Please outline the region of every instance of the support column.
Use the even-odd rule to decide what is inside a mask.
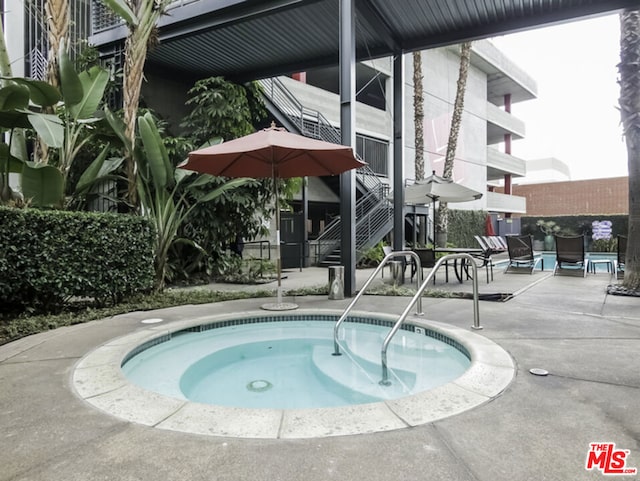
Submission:
[[[356,95],[355,70],[355,0],[340,0],[340,80],[340,116],[341,138],[342,144],[350,146],[355,150],[355,99]],[[341,235],[341,263],[345,268],[344,286],[345,296],[352,297],[356,292],[355,277],[356,258],[355,235],[355,173],[353,169],[340,175],[340,210],[342,230]]]
[[[404,136],[404,79],[405,65],[404,56],[401,52],[394,57],[393,64],[393,194],[393,204],[394,210],[393,217],[394,221],[393,234],[393,250],[401,250],[404,248],[404,240],[405,236],[404,223]]]
[[[302,191],[302,210],[303,226],[302,247],[301,245],[302,252],[302,256],[303,262],[302,267],[308,267],[309,263],[309,254],[308,231],[307,224],[309,216],[308,195],[308,186],[309,178],[305,176],[302,181],[303,182]]]
[[[512,174],[504,174],[504,193],[511,196],[512,190],[511,184],[512,178]],[[512,153],[512,148],[511,144],[512,140],[512,136],[510,133],[504,135],[505,151],[506,154],[511,155]],[[505,94],[504,99],[505,112],[511,113],[511,94]],[[512,213],[505,213],[505,218],[510,218]]]

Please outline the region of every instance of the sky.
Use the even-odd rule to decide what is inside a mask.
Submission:
[[[546,157],[555,157],[569,165],[572,180],[624,176],[628,175],[626,150],[617,108],[619,95],[617,65],[619,61],[619,16],[615,14],[493,38],[492,42],[507,56],[536,80],[538,87],[538,99],[512,104],[512,113],[526,123],[526,138],[512,143],[512,154],[525,160]]]

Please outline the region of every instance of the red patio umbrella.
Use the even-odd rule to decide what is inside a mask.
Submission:
[[[365,165],[355,158],[352,147],[316,140],[288,132],[272,123],[271,127],[231,141],[194,151],[189,153],[188,159],[178,167],[217,176],[236,177],[273,178],[275,189],[277,274],[278,278],[277,304],[262,306],[271,309],[280,309],[295,308],[296,305],[282,304],[280,242],[280,215],[278,203],[277,178],[335,175]]]
[[[488,236],[495,236],[496,234],[493,225],[491,215],[487,215],[485,225],[485,235]]]

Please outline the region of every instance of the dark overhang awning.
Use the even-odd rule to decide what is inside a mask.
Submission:
[[[149,62],[159,67],[196,77],[219,75],[239,79],[264,77],[338,63],[339,0],[184,0],[181,5],[171,9],[160,23],[160,44],[149,53]],[[627,8],[638,8],[638,0],[355,0],[356,18],[357,58],[361,60],[447,45],[601,14]],[[104,51],[121,42],[126,34],[124,27],[107,29],[93,35],[92,42]]]

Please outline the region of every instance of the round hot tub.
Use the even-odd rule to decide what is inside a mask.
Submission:
[[[397,318],[361,312],[352,314],[339,330],[340,357],[334,355],[333,328],[340,312],[297,311],[292,314],[247,313],[154,326],[105,344],[84,358],[74,371],[74,385],[78,393],[93,405],[123,419],[167,429],[206,434],[246,437],[312,437],[377,432],[422,424],[464,411],[487,401],[504,390],[514,375],[513,363],[509,355],[496,344],[477,334],[431,321],[409,320],[396,334],[388,349],[389,383],[381,383],[380,346]]]

